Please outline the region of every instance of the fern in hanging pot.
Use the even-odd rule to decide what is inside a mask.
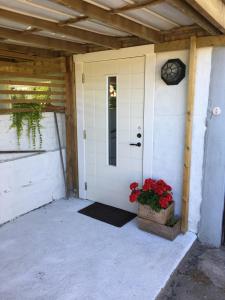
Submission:
[[[21,94],[13,95],[11,99],[15,101],[12,105],[12,108],[22,110],[19,112],[14,112],[11,117],[12,122],[10,128],[15,128],[17,136],[18,144],[20,147],[20,141],[25,127],[26,127],[27,135],[30,144],[31,142],[34,150],[37,147],[36,143],[37,137],[39,140],[39,147],[41,150],[43,141],[42,134],[42,130],[41,121],[43,118],[42,109],[46,106],[46,102],[50,99],[50,95],[46,94],[29,95],[29,90],[26,96]],[[50,89],[47,87],[36,87],[30,91],[50,92]],[[38,100],[38,103],[32,103],[32,100]],[[31,101],[31,103],[28,102]]]

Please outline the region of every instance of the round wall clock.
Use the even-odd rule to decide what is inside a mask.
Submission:
[[[161,70],[161,77],[164,82],[168,85],[176,85],[178,84],[184,79],[186,70],[186,65],[179,59],[170,59],[164,64]]]

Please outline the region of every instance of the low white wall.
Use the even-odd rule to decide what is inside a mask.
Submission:
[[[32,140],[29,144],[26,130],[26,126],[24,126],[24,130],[20,140],[20,146],[18,146],[16,131],[14,128],[10,129],[11,124],[11,120],[9,115],[2,115],[0,118],[0,133],[1,137],[0,140],[0,150],[33,150]],[[43,138],[42,150],[51,151],[58,149],[58,143],[53,113],[43,113],[43,118],[41,122],[42,129],[41,130]],[[65,147],[65,124],[64,119],[65,119],[63,114],[57,114],[57,117],[62,147]],[[30,154],[0,154],[0,162],[10,159],[22,157],[30,156]],[[37,133],[36,142],[36,149],[39,150],[39,139]]]
[[[157,53],[156,68],[155,97],[154,105],[155,107],[154,117],[153,162],[153,177],[165,179],[173,188],[174,198],[176,205],[176,213],[180,216],[182,205],[182,193],[183,165],[185,128],[188,73],[188,68],[185,79],[179,85],[171,86],[166,85],[162,80],[160,76],[160,71],[162,66],[168,59],[175,58],[180,58],[188,67],[188,51],[176,51],[172,52]],[[198,223],[200,219],[200,206],[202,199],[202,174],[204,151],[204,147],[205,125],[207,109],[211,66],[211,48],[203,48],[198,50],[197,55],[197,64],[196,87],[194,113],[193,132],[193,137],[191,169],[190,198],[189,225],[189,230],[197,233],[198,229]]]
[[[36,155],[24,154],[0,154],[0,224],[4,223],[18,216],[52,201],[52,200],[64,197],[65,191],[59,151],[54,118],[52,113],[43,113],[44,118],[41,123],[42,125],[43,142],[42,149],[48,152]],[[10,116],[0,116],[0,150],[28,150],[33,148],[29,144],[25,131],[22,137],[20,148],[17,144],[17,138],[15,130],[9,128],[11,123]],[[65,139],[64,116],[58,113],[58,120],[62,144],[65,145],[64,137]],[[65,157],[65,150],[63,150],[64,154]],[[37,144],[38,146],[38,137]]]

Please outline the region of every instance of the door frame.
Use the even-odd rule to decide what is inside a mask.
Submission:
[[[76,98],[77,110],[77,133],[78,155],[78,172],[79,194],[79,198],[86,199],[87,195],[85,187],[86,177],[85,141],[84,130],[84,86],[83,82],[84,78],[83,73],[85,63],[92,62],[98,62],[110,60],[125,59],[139,57],[145,57],[145,68],[144,73],[145,78],[144,97],[144,125],[143,148],[143,178],[152,177],[153,157],[154,122],[154,111],[155,89],[156,54],[154,52],[154,45],[145,45],[141,46],[127,48],[123,48],[118,50],[110,50],[84,54],[74,55],[75,71]]]

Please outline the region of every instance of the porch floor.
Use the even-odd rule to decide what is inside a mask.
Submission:
[[[0,300],[25,300],[29,299],[48,300],[130,300],[134,299],[141,300],[153,300],[164,286],[174,270],[191,246],[196,237],[191,233],[180,235],[173,243],[153,235],[140,231],[137,227],[135,219],[121,228],[114,227],[78,213],[78,210],[90,204],[88,201],[72,199],[58,201],[27,214],[5,225],[0,228]]]

